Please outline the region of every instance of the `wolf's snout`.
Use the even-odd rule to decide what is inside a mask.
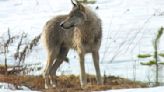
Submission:
[[[67,22],[64,22],[64,21],[60,23],[60,27],[64,29],[69,29],[75,26],[72,24],[72,25]]]

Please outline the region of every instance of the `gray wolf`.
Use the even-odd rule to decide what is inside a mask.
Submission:
[[[42,38],[44,42],[46,50],[47,50],[47,62],[44,74],[45,80],[45,87],[48,88],[56,86],[56,72],[59,67],[62,63],[67,57],[67,54],[70,49],[73,49],[77,51],[79,57],[80,67],[80,74],[81,86],[83,87],[87,84],[87,80],[85,70],[85,65],[84,58],[85,54],[90,53],[92,54],[94,65],[96,71],[96,75],[97,83],[99,84],[103,84],[100,71],[99,60],[99,49],[101,44],[102,34],[101,21],[98,17],[91,9],[75,0],[71,0],[73,7],[69,14],[65,15],[60,15],[53,18],[48,21],[44,27],[42,35]]]

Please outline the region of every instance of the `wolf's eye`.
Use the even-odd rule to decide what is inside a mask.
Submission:
[[[78,12],[75,14],[79,17],[82,17],[84,15],[80,12]]]

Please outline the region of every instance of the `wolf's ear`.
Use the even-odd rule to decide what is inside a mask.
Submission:
[[[71,0],[72,3],[74,7],[78,7],[81,11],[85,12],[85,8],[84,7],[79,1],[75,0]]]
[[[74,6],[78,6],[78,2],[75,0],[71,0],[71,2],[73,5]]]

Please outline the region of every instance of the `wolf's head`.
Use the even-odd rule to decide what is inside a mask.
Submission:
[[[83,24],[86,19],[85,8],[84,6],[77,1],[75,0],[71,0],[71,1],[73,5],[73,7],[67,18],[63,21],[62,21],[60,25],[61,25],[62,28],[67,29],[78,26]]]

